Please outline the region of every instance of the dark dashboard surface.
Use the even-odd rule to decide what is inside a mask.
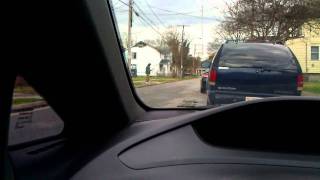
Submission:
[[[134,124],[127,132],[131,132],[130,136],[123,137],[119,136],[119,141],[84,167],[73,179],[87,179],[93,174],[95,179],[215,179],[320,179],[320,154],[317,148],[317,140],[314,122],[304,118],[302,122],[292,118],[300,116],[300,114],[287,114],[302,108],[304,113],[315,110],[311,107],[319,107],[319,101],[293,101],[272,101],[256,102],[244,105],[240,104],[215,110],[208,110],[178,117],[152,121],[141,122]],[[304,135],[302,130],[297,132],[301,127],[308,131]],[[300,139],[290,140],[290,136]],[[284,104],[287,106],[279,111]],[[139,134],[133,129],[139,129]],[[227,112],[230,116],[223,114]]]
[[[235,164],[258,165],[283,166],[313,168],[320,168],[320,157],[312,155],[304,156],[295,154],[277,153],[253,151],[248,151],[241,149],[234,149],[214,146],[202,141],[196,134],[194,130],[191,126],[186,126],[159,136],[135,146],[125,151],[119,155],[120,161],[129,168],[139,170],[160,167],[179,165],[202,164]]]

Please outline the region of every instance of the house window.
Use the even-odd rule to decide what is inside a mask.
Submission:
[[[135,64],[131,64],[131,69],[137,69],[137,65]]]
[[[163,69],[163,64],[159,64],[160,71],[164,70]]]
[[[319,60],[319,46],[311,46],[311,60]]]
[[[134,51],[132,55],[133,59],[136,59],[137,57],[137,53],[135,52]]]

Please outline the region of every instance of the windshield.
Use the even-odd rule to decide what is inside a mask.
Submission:
[[[168,0],[113,0],[108,2],[112,10],[119,39],[124,64],[135,88],[134,92],[141,101],[146,105],[153,108],[183,108],[208,107],[213,108],[235,103],[282,96],[320,96],[320,8],[320,2],[313,0],[272,0]]]

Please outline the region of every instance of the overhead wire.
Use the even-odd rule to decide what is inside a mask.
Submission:
[[[167,26],[165,24],[154,11],[151,6],[148,2],[148,0],[145,0],[145,2],[152,13],[164,28],[165,27]]]

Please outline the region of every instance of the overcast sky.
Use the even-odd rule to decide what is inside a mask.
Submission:
[[[186,25],[185,30],[185,35],[191,42],[191,53],[194,54],[194,46],[196,46],[196,53],[200,53],[202,49],[202,43],[203,45],[204,55],[207,56],[207,46],[208,42],[212,42],[217,36],[215,30],[221,20],[223,20],[226,3],[233,0],[134,0],[134,8],[140,17],[134,14],[133,21],[132,34],[134,42],[135,41],[154,40],[162,37],[158,34],[165,32],[169,26],[174,26],[180,33],[183,28],[177,25]],[[122,37],[126,36],[128,27],[128,6],[123,3],[128,4],[128,0],[113,0],[113,4],[119,30]],[[201,8],[203,4],[203,19],[201,19]],[[202,36],[202,25],[203,27],[203,43],[201,38]],[[148,24],[144,21],[150,22]],[[152,29],[150,24],[152,24]]]

